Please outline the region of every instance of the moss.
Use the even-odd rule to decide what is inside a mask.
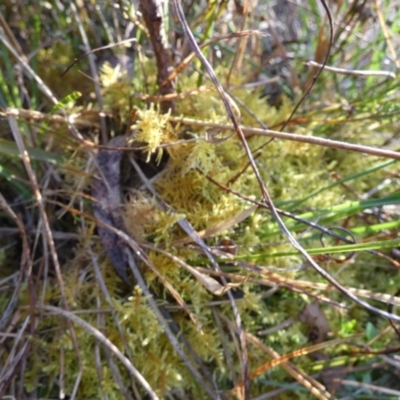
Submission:
[[[145,142],[145,149],[148,153],[147,161],[149,161],[151,154],[155,152],[158,149],[157,159],[160,160],[162,155],[162,149],[158,148],[162,144],[173,140],[176,136],[170,123],[168,122],[169,114],[160,114],[159,107],[156,111],[154,108],[153,102],[148,109],[138,110],[137,114],[138,120],[132,127],[132,129],[137,131],[134,140],[138,142]]]
[[[149,242],[195,266],[208,263],[195,246],[175,246],[176,241],[186,236],[177,222],[185,217],[197,232],[216,226],[249,208],[250,203],[218,187],[208,177],[252,199],[260,199],[260,190],[241,143],[235,135],[219,143],[207,142],[205,128],[175,125],[153,104],[147,106],[132,97],[134,91],[141,91],[145,85],[139,75],[130,82],[126,75],[105,64],[101,73],[105,110],[117,116],[121,122],[136,131],[133,141],[143,146],[149,157],[155,152],[161,157],[160,145],[175,144],[169,151],[170,161],[153,185],[158,194],[172,209],[164,211],[146,190],[137,191],[126,200],[124,216],[129,232],[138,243]],[[94,230],[93,222],[87,222],[86,237],[80,237],[75,249],[75,257],[62,267],[67,300],[73,311],[103,309],[100,327],[96,312],[81,315],[85,320],[102,331],[119,348],[123,349],[126,342],[136,367],[162,398],[173,389],[205,399],[205,395],[171,345],[161,325],[138,287],[123,289],[107,258],[99,256],[99,266],[112,300],[111,306],[97,285],[86,249]],[[333,183],[332,170],[343,176],[349,175],[373,165],[376,160],[300,143],[275,140],[266,146],[267,138],[253,136],[247,139],[254,155],[262,147],[256,161],[262,178],[275,202],[282,204],[305,198],[309,193]],[[148,257],[159,273],[181,296],[198,322],[197,327],[183,310],[173,311],[173,318],[197,354],[229,389],[231,385],[232,370],[239,374],[240,366],[230,333],[219,331],[210,303],[216,299],[194,276],[167,257],[155,250],[148,252]],[[245,220],[206,239],[208,244],[214,245],[226,237],[235,241],[238,256],[260,267],[286,268],[301,265],[303,259],[297,255],[284,257],[276,255],[293,249],[280,233],[269,233],[276,228],[269,211],[258,210]],[[78,366],[70,335],[56,316],[47,316],[40,323],[32,340],[33,350],[25,373],[26,387],[33,390],[39,381],[44,394],[51,382],[57,378],[61,361],[65,366],[66,387],[70,390],[75,382]],[[242,297],[237,302],[244,328],[253,334],[298,315],[306,301],[300,294],[284,290],[264,300],[265,288],[244,281],[240,287]],[[105,351],[101,350],[101,366],[96,365],[95,354],[96,340],[82,328],[75,327],[82,364],[82,383],[79,388],[79,398],[99,398],[103,392],[116,399],[120,398]],[[176,102],[180,116],[226,124],[226,113],[216,92],[210,88],[207,92]],[[268,125],[278,125],[287,118],[293,105],[286,97],[279,108],[270,107],[260,96],[261,91],[236,88],[232,93]],[[326,263],[325,267],[349,286],[359,287],[365,276],[370,277],[369,289],[387,292],[388,273],[382,268],[372,268],[366,275],[364,263],[369,255],[344,269]],[[63,168],[65,175],[64,190],[87,190],[90,174],[82,175],[86,167],[87,155],[80,148],[72,150]],[[308,344],[300,323],[296,324],[267,336],[263,342],[282,355]],[[339,203],[350,196],[345,187],[338,185],[328,191],[324,191],[302,203],[302,211],[323,208]],[[350,317],[360,322],[356,327],[342,326],[334,311],[326,311],[335,332],[360,332],[371,316],[358,308],[350,311]],[[163,304],[176,305],[155,272],[141,265],[145,281]],[[356,192],[363,193],[382,178],[384,172],[376,172],[356,181],[352,187]],[[259,349],[249,346],[250,369],[255,369],[265,362],[266,355]],[[194,88],[199,74],[194,73],[180,78],[178,88],[182,93]],[[300,272],[282,272],[281,276],[320,281],[313,270],[306,269]],[[279,368],[273,368],[265,374],[270,381],[289,382],[287,374]],[[60,292],[56,285],[47,286],[45,302],[60,303]],[[258,378],[252,388],[254,396],[265,391],[267,385]],[[233,321],[234,316],[230,305],[224,304],[216,309]],[[306,135],[319,131],[311,122],[310,126],[297,127],[297,132]],[[243,108],[242,123],[256,127],[257,122]],[[20,295],[20,304],[30,304],[27,289],[23,288]],[[295,361],[308,371],[312,360],[304,358]],[[123,384],[128,387],[131,378],[121,366]],[[228,366],[224,351],[229,351],[236,364]],[[390,290],[395,290],[398,278],[391,276]],[[118,319],[122,329],[123,339],[116,327],[114,318]],[[314,236],[305,243],[312,246],[319,242]],[[342,301],[340,294],[330,293],[332,300]],[[98,254],[103,249],[98,242],[92,247]],[[248,272],[235,267],[245,278]],[[150,75],[146,83],[155,83]],[[357,224],[354,217],[348,225]],[[223,269],[233,267],[222,263]],[[133,106],[135,121],[131,121]],[[221,68],[218,72],[222,75],[226,72]],[[190,136],[194,141],[183,141]],[[114,313],[106,311],[112,306]]]

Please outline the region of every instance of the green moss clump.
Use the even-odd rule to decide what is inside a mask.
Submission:
[[[166,211],[147,190],[136,190],[125,201],[124,218],[130,234],[139,244],[150,243],[155,247],[146,254],[157,272],[143,265],[139,266],[147,283],[160,304],[173,307],[173,319],[198,356],[202,360],[224,388],[231,389],[233,376],[238,376],[240,369],[236,346],[224,324],[222,329],[216,321],[219,313],[233,321],[235,317],[225,297],[216,297],[191,273],[156,248],[160,248],[193,267],[207,266],[208,260],[196,246],[182,244],[187,235],[178,224],[184,217],[199,232],[220,226],[251,207],[252,203],[213,184],[213,180],[251,199],[260,199],[260,189],[239,139],[234,135],[222,142],[213,143],[206,140],[206,128],[174,124],[153,103],[147,106],[132,97],[132,90],[142,90],[139,76],[130,82],[126,75],[105,65],[101,74],[105,110],[116,116],[123,126],[130,126],[136,133],[131,140],[143,146],[148,157],[157,152],[158,162],[164,150],[170,154],[169,162],[153,185],[158,194],[170,208]],[[80,316],[87,322],[101,330],[113,344],[127,352],[133,363],[162,399],[174,389],[197,398],[207,398],[204,389],[200,388],[174,349],[139,287],[124,290],[107,257],[100,256],[97,261],[111,299],[100,290],[86,250],[94,230],[94,222],[87,222],[86,237],[81,237],[74,251],[75,257],[62,267],[66,298],[72,311],[93,310]],[[248,141],[263,180],[276,204],[285,206],[301,202],[301,211],[323,209],[342,202],[350,197],[345,187],[338,185],[310,197],[310,193],[333,184],[332,169],[344,176],[355,173],[354,164],[362,171],[376,161],[348,153],[340,153],[307,144],[275,140],[265,146],[268,139],[253,135]],[[246,218],[217,231],[204,239],[209,246],[216,246],[224,237],[233,240],[237,251],[236,257],[258,267],[286,268],[301,265],[303,260],[299,255],[281,256],[292,250],[267,210],[259,209]],[[46,316],[40,323],[32,340],[32,352],[25,375],[27,389],[36,389],[39,382],[41,396],[52,393],[51,382],[58,378],[60,362],[65,365],[65,384],[69,391],[73,387],[79,366],[66,325],[56,316]],[[237,303],[245,331],[253,334],[296,317],[305,304],[305,296],[288,290],[282,290],[265,299],[266,287],[251,282],[246,278],[267,279],[220,258],[222,270],[236,273],[241,279]],[[113,376],[113,370],[108,361],[110,356],[85,329],[75,327],[81,363],[82,381],[78,393],[80,398],[99,398],[104,392],[111,398],[123,398]],[[176,103],[179,116],[226,124],[226,113],[216,91],[210,89]],[[234,89],[232,93],[268,125],[281,124],[289,115],[293,104],[285,97],[280,108],[270,107],[257,90]],[[265,344],[283,355],[308,344],[307,338],[297,323],[263,338]],[[88,187],[90,175],[81,176],[88,156],[78,148],[64,164],[65,188],[72,191],[78,187],[80,191]],[[365,276],[362,263],[341,270],[327,263],[326,268],[349,286],[360,287],[359,281]],[[251,371],[268,361],[261,349],[249,346],[249,365]],[[385,292],[385,270],[374,267],[370,274],[373,290]],[[300,272],[280,271],[282,277],[319,281],[314,271],[306,268]],[[371,187],[371,176],[379,180],[384,172],[377,172],[355,182],[353,189],[361,193]],[[180,77],[178,87],[182,94],[194,88],[199,74]],[[188,307],[196,325],[184,309],[178,307],[169,290],[163,285],[160,276],[171,285]],[[280,368],[274,368],[265,373],[269,381],[288,382],[287,374]],[[60,290],[55,286],[47,286],[45,302],[60,303]],[[254,379],[252,395],[264,393],[268,385],[261,379]],[[335,332],[345,332],[333,311],[327,311]],[[356,309],[351,318],[368,323],[369,314]],[[131,378],[123,367],[116,363],[120,368],[123,386],[131,387]],[[317,236],[309,235],[301,242],[310,247],[320,245]],[[242,122],[247,125],[256,126],[254,118],[243,109]],[[293,362],[309,371],[313,361],[303,358]],[[297,133],[312,134],[315,124],[298,128]],[[30,304],[25,287],[21,294],[20,304]],[[91,247],[100,254],[103,247],[98,242]],[[307,227],[301,227],[294,232],[301,238]],[[349,327],[350,333],[362,331],[362,326]],[[399,282],[393,275],[390,286],[393,290]],[[342,296],[330,293],[331,298],[341,302]],[[227,353],[235,365],[228,365]],[[348,226],[355,225],[356,218],[352,218]],[[172,145],[161,151],[159,145]],[[216,300],[224,303],[217,306],[213,304]],[[115,326],[118,319],[121,331]],[[217,72],[222,75],[226,72],[222,69]],[[228,137],[230,133],[220,132]]]

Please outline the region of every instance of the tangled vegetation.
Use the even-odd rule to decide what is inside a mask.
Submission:
[[[0,159],[0,328],[0,398],[136,399],[145,398],[191,399],[302,399],[315,398],[394,399],[400,397],[397,307],[400,303],[399,224],[399,55],[396,49],[395,2],[331,2],[279,2],[270,3],[239,1],[184,2],[184,15],[212,71],[196,56],[175,7],[179,0],[164,4],[163,30],[172,62],[169,94],[163,91],[156,49],[151,45],[152,27],[147,23],[143,2],[115,1],[72,2],[69,6],[56,2],[18,0],[0,5],[0,104],[1,108]],[[96,156],[107,148],[110,139],[121,135],[127,137],[121,168],[121,215],[124,227],[111,226],[128,252],[130,283],[124,282],[115,271],[105,243],[98,236],[99,226],[109,224],[93,217],[93,177],[102,173]],[[211,79],[212,72],[223,87],[229,106]],[[242,134],[230,118],[240,121]]]

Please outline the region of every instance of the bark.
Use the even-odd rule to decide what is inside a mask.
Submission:
[[[157,81],[159,85],[159,93],[162,95],[170,94],[175,92],[173,80],[167,81],[169,75],[173,69],[171,59],[171,54],[164,30],[164,14],[161,0],[140,0],[140,10],[141,12],[150,37],[156,60],[158,72]],[[162,102],[162,111],[166,113],[169,109],[174,110],[174,104],[171,100],[167,102]]]

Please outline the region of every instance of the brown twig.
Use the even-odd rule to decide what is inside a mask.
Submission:
[[[175,92],[174,82],[167,79],[172,69],[172,65],[169,47],[164,30],[164,16],[162,2],[159,0],[140,0],[140,10],[148,30],[155,56],[158,70],[157,81],[159,85],[159,91],[161,95],[167,95]],[[162,108],[163,112],[168,112],[168,110],[174,110],[174,104],[171,100],[162,104]]]
[[[243,126],[239,126],[246,137],[247,136],[257,135],[262,136],[311,144],[332,148],[357,152],[385,158],[400,160],[400,152],[391,150],[344,142],[312,136],[301,135],[267,129],[255,128]],[[201,126],[212,130],[221,131],[226,130],[231,131],[235,131],[236,128],[232,125],[222,124],[200,121],[188,118],[170,117],[169,120],[173,122],[178,122],[186,125]]]
[[[326,147],[362,153],[385,158],[400,160],[400,152],[387,149],[380,148],[322,138],[322,137],[309,136],[266,129],[249,127],[241,125],[241,129],[246,136],[256,135],[279,139],[311,144]],[[5,113],[7,115],[12,115],[37,121],[47,121],[57,123],[73,124],[77,126],[96,126],[95,122],[90,122],[85,120],[83,115],[76,114],[69,117],[58,115],[49,115],[36,111],[12,108],[8,108]],[[207,128],[220,131],[226,130],[229,131],[235,131],[235,127],[231,125],[208,122],[188,118],[174,117],[170,116],[168,121],[189,125]],[[89,141],[76,137],[76,139],[86,146],[107,149],[107,146],[99,146]]]

